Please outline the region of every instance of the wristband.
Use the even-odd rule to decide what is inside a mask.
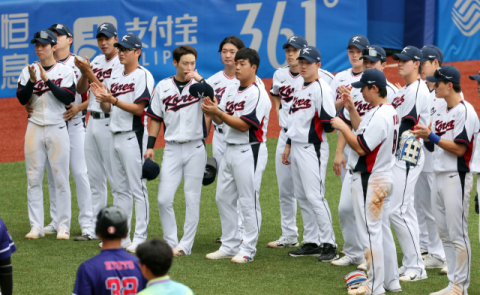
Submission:
[[[116,106],[118,102],[118,98],[116,98],[116,102],[112,105],[115,106]]]
[[[440,140],[441,138],[441,137],[432,132],[431,132],[428,137],[429,140],[435,144],[439,145],[438,144]]]
[[[156,137],[150,136],[149,135],[147,145],[147,149],[153,149],[156,141]]]

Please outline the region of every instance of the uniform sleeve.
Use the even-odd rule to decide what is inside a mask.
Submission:
[[[319,115],[320,121],[324,128],[325,132],[329,133],[334,131],[334,129],[331,125],[331,118],[335,117],[335,113],[334,94],[331,88],[327,85],[321,85],[320,88],[321,94],[320,92],[321,98],[321,110],[319,111]]]
[[[388,123],[381,117],[374,114],[369,123],[364,129],[359,132],[357,136],[357,140],[363,150],[368,154],[375,150],[379,145],[383,143],[387,136],[387,129]],[[372,122],[376,122],[373,125]],[[381,118],[381,120],[376,119]]]
[[[222,97],[222,99],[221,98],[219,105],[218,103],[218,108],[223,111],[225,112],[226,110],[226,99],[223,99],[223,98],[228,97],[229,94],[227,93],[231,92],[229,90],[230,87],[227,87],[225,92]]]
[[[387,84],[387,99],[390,104],[396,96],[397,90],[395,86],[388,83]]]
[[[160,93],[160,82],[156,87],[153,93],[152,98],[149,105],[147,110],[146,115],[155,120],[162,122],[163,120],[163,108]]]
[[[22,71],[18,79],[18,84],[24,86],[26,86],[27,82],[29,81],[30,77],[28,70],[28,67],[25,67]]]
[[[260,127],[261,123],[259,123],[263,121],[263,115],[258,112],[257,113],[257,108],[260,102],[260,90],[254,92],[253,91],[251,92],[250,97],[246,98],[245,102],[244,113],[240,118],[241,119],[247,123],[251,125],[251,126],[254,130],[258,130]]]
[[[274,73],[272,81],[272,87],[270,91],[271,94],[274,95],[279,95],[279,81],[280,83],[278,76],[278,70]]]
[[[73,294],[76,295],[93,295],[94,293],[94,286],[93,286],[91,278],[89,276],[84,263],[82,263],[78,269],[75,284]]]
[[[478,120],[477,116],[473,116],[473,112],[468,112],[468,110],[465,106],[464,111],[460,112],[455,119],[454,134],[454,142],[456,143],[463,144],[469,147],[473,138],[474,131],[475,125],[475,120],[479,121]]]
[[[143,75],[139,76],[139,81],[137,81],[137,85],[135,85],[135,98],[134,103],[138,104],[139,103],[143,101],[146,101],[148,106],[150,102],[151,98],[151,92],[149,89],[148,84],[150,84],[149,81],[148,73],[144,71]]]
[[[342,107],[338,114],[339,119],[340,118],[346,123],[350,125],[351,125],[351,121],[349,111],[344,108],[346,107]]]
[[[334,94],[333,101],[336,102],[339,98],[338,94],[337,96],[338,79],[339,81],[338,73],[336,77],[335,75],[334,77],[330,84],[331,90],[332,90]]]

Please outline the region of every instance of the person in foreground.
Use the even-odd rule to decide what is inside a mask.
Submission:
[[[169,245],[162,239],[157,238],[149,240],[138,246],[136,253],[140,261],[140,269],[145,278],[149,280],[145,290],[141,291],[138,295],[151,295],[155,294],[174,295],[193,295],[192,289],[180,283],[174,281],[167,275],[173,261],[173,252]]]

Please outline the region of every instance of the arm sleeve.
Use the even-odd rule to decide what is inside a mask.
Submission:
[[[157,85],[153,93],[152,98],[149,105],[147,109],[146,115],[155,120],[162,122],[163,120],[163,108],[160,93],[160,85]]]
[[[399,137],[401,137],[403,133],[404,132],[408,130],[412,130],[413,129],[415,124],[414,123],[412,120],[405,120],[401,122],[399,128]],[[400,142],[399,140],[398,143]]]
[[[279,85],[278,70],[274,73],[272,81],[272,87],[270,91],[271,94],[274,95],[279,95]]]
[[[58,100],[66,105],[68,105],[75,101],[75,97],[76,87],[75,83],[72,83],[72,85],[68,87],[60,87],[53,83],[51,79],[49,79],[46,83],[46,84],[54,95]]]
[[[34,82],[33,84],[29,79],[27,83],[25,86],[20,84],[20,81],[18,84],[16,95],[22,105],[25,105],[30,99],[33,93]]]
[[[425,141],[424,140],[424,145],[426,149],[430,152],[434,152],[434,145],[436,145],[432,142],[428,141],[429,142]]]
[[[334,94],[331,88],[325,83],[322,85],[320,82],[320,95],[319,99],[321,99],[321,108],[319,114],[320,121],[323,126],[325,132],[328,133],[332,132],[335,130],[331,125],[331,119],[335,116],[336,110],[335,112],[335,107]]]
[[[346,123],[350,125],[351,125],[350,115],[349,111],[344,108],[346,107],[342,107],[338,114],[339,119],[340,118]]]
[[[134,103],[138,104],[139,102],[146,101],[148,106],[150,102],[151,98],[151,93],[148,88],[148,76],[146,72],[144,71],[145,75],[138,78],[140,78],[137,85],[135,85],[135,99]]]
[[[456,119],[455,118],[454,135],[455,137],[453,141],[456,143],[463,144],[467,146],[467,148],[468,148],[470,144],[473,137],[473,131],[475,123],[474,121],[467,117],[471,114],[466,113],[468,112],[467,111],[466,107],[464,112],[460,112]]]
[[[223,95],[221,100],[220,101],[219,105],[218,103],[218,108],[223,111],[225,112],[226,110],[226,99],[222,99],[229,96],[228,95],[229,91],[227,90],[231,87],[227,87],[226,90]],[[231,86],[234,87],[236,86]]]
[[[368,154],[375,150],[378,146],[384,142],[387,137],[387,133],[386,129],[388,125],[388,123],[384,121],[383,117],[377,116],[377,118],[383,118],[379,121],[373,118],[367,126],[357,135],[357,140],[363,150]],[[375,124],[370,123],[373,121]]]
[[[264,119],[259,117],[260,114],[257,113],[257,107],[259,103],[260,97],[260,90],[258,90],[258,95],[257,92],[252,92],[251,96],[257,96],[255,97],[249,97],[249,98],[245,100],[245,106],[244,111],[245,109],[245,115],[243,115],[239,118],[241,119],[247,123],[251,125],[251,126],[254,130],[258,130],[260,127],[260,122]]]

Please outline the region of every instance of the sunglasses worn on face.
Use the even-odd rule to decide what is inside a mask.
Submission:
[[[122,52],[136,51],[137,50],[133,48],[127,49],[129,48],[119,47],[118,46],[118,51],[121,52]]]

